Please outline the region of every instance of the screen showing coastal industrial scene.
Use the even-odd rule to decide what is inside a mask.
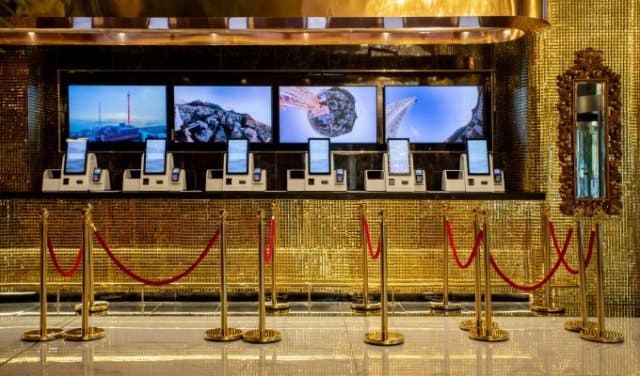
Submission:
[[[385,86],[384,91],[385,119],[385,138],[409,138],[411,143],[463,143],[467,140],[486,137],[483,105],[483,88],[479,86]]]
[[[245,138],[251,143],[272,143],[272,119],[271,86],[174,86],[174,141],[180,143],[223,143],[230,139]]]
[[[165,85],[68,85],[69,138],[86,138],[91,142],[143,142],[148,138],[166,138],[167,129],[166,90]]]
[[[309,138],[327,137],[331,139],[331,143],[377,143],[376,98],[376,86],[281,86],[279,90],[279,115],[280,143],[306,143]]]

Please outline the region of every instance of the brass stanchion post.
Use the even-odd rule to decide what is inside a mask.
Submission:
[[[95,301],[94,280],[94,265],[93,252],[91,251],[89,255],[88,263],[89,279],[88,291],[88,295],[90,299],[89,304],[89,315],[105,315],[109,307],[109,303],[105,301]],[[82,314],[82,304],[75,305],[75,310],[77,314]],[[93,250],[93,237],[90,235],[89,240],[90,249]]]
[[[380,270],[381,280],[380,278],[381,290],[381,331],[372,331],[365,334],[364,341],[366,343],[374,345],[382,346],[401,345],[404,341],[404,336],[400,333],[388,331],[387,282],[387,257],[386,234],[386,226],[385,222],[384,211],[380,211],[381,219],[380,227],[381,239]]]
[[[445,311],[456,311],[461,310],[461,305],[456,303],[449,303],[449,248],[447,228],[447,220],[448,222],[447,213],[448,207],[445,203],[443,207],[443,231],[444,229],[443,238],[443,302],[433,302],[430,304],[433,309]]]
[[[275,253],[276,243],[274,238],[273,243],[273,249],[270,250],[271,254],[271,300],[265,304],[266,309],[274,311],[282,311],[290,309],[291,305],[287,302],[278,302],[278,297],[276,271],[276,251]],[[276,208],[275,202],[271,204],[271,210],[272,214],[271,219],[275,226]]]
[[[597,300],[598,322],[594,328],[588,329],[583,329],[580,334],[580,338],[594,342],[605,343],[619,343],[624,341],[624,338],[621,333],[613,331],[606,330],[604,316],[604,281],[602,257],[602,233],[600,220],[596,222],[597,243],[596,250],[597,274]]]
[[[42,209],[41,217],[40,236],[40,288],[39,292],[40,316],[40,328],[36,330],[26,331],[21,337],[23,341],[42,342],[62,338],[63,334],[63,329],[57,328],[47,328],[47,257],[46,252],[47,246],[48,224],[48,210]]]
[[[259,228],[258,235],[259,239],[258,244],[258,264],[259,300],[258,304],[259,312],[259,328],[245,332],[242,337],[243,340],[250,343],[257,343],[261,344],[277,342],[281,340],[281,332],[265,328],[265,319],[266,311],[264,302],[265,302],[264,266],[264,219],[265,217],[264,210],[259,210],[258,214],[259,224]]]
[[[226,281],[226,222],[227,214],[226,210],[220,210],[220,231],[219,235],[220,239],[220,306],[221,311],[220,315],[221,321],[221,327],[219,328],[207,330],[205,333],[204,338],[210,341],[225,342],[239,340],[242,336],[242,332],[240,329],[228,328],[227,321],[227,311],[228,307]]]
[[[544,275],[548,275],[550,271],[551,265],[550,233],[549,226],[550,226],[549,213],[550,209],[548,205],[544,204],[542,210],[542,226],[541,230],[542,238],[542,246],[544,261]],[[551,281],[550,281],[544,285],[544,298],[543,305],[535,305],[531,307],[531,310],[535,312],[550,314],[561,314],[565,312],[565,308],[557,306],[553,303],[551,298],[552,292],[551,285]]]
[[[578,244],[577,248],[579,272],[579,283],[580,305],[581,320],[567,321],[564,325],[565,329],[574,332],[579,332],[584,329],[593,329],[596,325],[594,322],[588,321],[588,312],[586,290],[586,267],[584,257],[584,249],[582,225],[579,218],[576,222],[577,238]]]
[[[368,270],[369,266],[368,259],[368,253],[367,236],[364,224],[366,217],[366,204],[360,204],[361,214],[360,221],[361,227],[362,261],[363,274],[362,276],[363,280],[362,301],[355,301],[350,304],[351,309],[358,311],[374,311],[380,309],[380,303],[370,301],[369,292],[369,279]]]
[[[485,273],[485,289],[484,294],[485,318],[481,325],[470,329],[469,332],[469,338],[477,340],[492,342],[504,341],[509,339],[509,333],[500,329],[492,322],[491,297],[491,282],[490,278],[491,274],[490,255],[490,244],[487,219],[485,215],[483,223],[484,247],[484,254],[483,254]]]
[[[81,308],[82,324],[81,328],[77,328],[67,331],[64,335],[66,340],[81,341],[94,340],[105,337],[105,330],[101,328],[89,326],[89,315],[90,295],[91,273],[90,269],[91,267],[90,256],[92,252],[91,245],[91,241],[92,235],[91,231],[93,226],[91,212],[93,206],[89,203],[83,211],[83,222],[82,231],[83,229],[82,246],[83,255],[82,262],[82,299]]]

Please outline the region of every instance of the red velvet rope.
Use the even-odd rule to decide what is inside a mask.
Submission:
[[[567,251],[569,242],[567,240],[564,245],[563,249],[558,259],[547,275],[539,282],[533,285],[529,286],[519,284],[513,281],[506,276],[504,272],[500,269],[492,255],[490,255],[490,262],[497,274],[508,284],[512,287],[518,289],[525,291],[532,291],[537,289],[541,287],[549,281],[555,273],[562,262]],[[569,232],[569,237],[572,232]]]
[[[66,277],[70,277],[74,275],[78,268],[81,262],[83,250],[82,246],[80,246],[73,265],[68,271],[63,270],[60,265],[55,254],[53,244],[50,236],[47,232],[46,237],[48,250],[52,260],[53,265],[60,275]]]
[[[453,237],[452,229],[450,221],[447,219],[445,222],[446,230],[449,243],[451,249],[456,263],[460,269],[465,269],[469,267],[476,256],[481,242],[484,236],[483,231],[478,232],[474,241],[473,247],[470,255],[467,261],[463,263],[460,259],[457,251]]]
[[[373,251],[369,229],[368,222],[366,218],[362,218],[363,226],[363,230],[365,234],[365,237],[369,254],[372,260],[376,260],[379,256],[381,251],[381,237],[379,238],[376,252],[374,253]]]
[[[557,254],[560,255],[560,250],[556,234],[555,227],[553,222],[549,221],[549,227],[553,243],[555,249]],[[561,258],[561,261],[565,269],[571,274],[575,275],[579,274],[579,270],[573,269],[567,262],[564,258]],[[573,229],[570,228],[565,236],[565,241],[564,248],[567,248],[567,244],[570,240],[572,233]]]
[[[275,233],[276,223],[274,218],[271,218],[269,228],[269,242],[267,247],[265,250],[265,261],[267,264],[271,264],[275,243]]]
[[[133,279],[146,285],[157,286],[161,286],[166,285],[181,279],[193,271],[203,260],[209,252],[211,248],[218,238],[220,232],[220,228],[218,228],[211,238],[203,251],[195,262],[188,268],[176,276],[167,279],[156,281],[150,280],[140,276],[133,272],[120,262],[109,248],[105,241],[100,234],[97,229],[94,229],[94,233],[98,241],[109,257],[119,269]]]

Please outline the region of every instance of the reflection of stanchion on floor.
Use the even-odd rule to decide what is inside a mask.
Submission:
[[[368,268],[369,268],[368,259],[367,226],[365,225],[366,217],[366,204],[360,204],[361,212],[360,220],[361,226],[361,234],[362,252],[363,284],[362,297],[361,301],[357,301],[351,302],[351,309],[358,311],[374,311],[380,309],[380,303],[375,302],[371,302],[369,294],[369,281]]]
[[[258,215],[259,222],[258,247],[258,270],[259,274],[258,278],[259,286],[259,300],[258,304],[259,312],[259,328],[245,332],[242,337],[243,340],[250,343],[257,343],[261,344],[277,342],[281,340],[281,333],[275,330],[265,329],[265,317],[266,313],[265,304],[264,264],[264,221],[265,215],[263,210],[259,210]]]
[[[490,255],[490,242],[486,215],[483,222],[484,251],[485,285],[484,298],[485,318],[481,325],[476,327],[470,328],[469,333],[469,338],[477,340],[492,342],[503,341],[508,340],[509,334],[505,331],[498,328],[492,321],[491,314],[492,314],[491,305],[491,282],[490,278],[491,274]]]
[[[93,340],[105,337],[105,330],[101,328],[89,326],[89,312],[90,296],[91,272],[90,256],[92,252],[92,234],[91,230],[92,224],[92,218],[91,213],[92,207],[89,203],[83,211],[83,224],[82,228],[83,232],[82,241],[83,252],[82,261],[82,308],[81,310],[82,324],[81,328],[71,329],[64,334],[66,340],[81,341]]]
[[[269,241],[269,249],[271,269],[271,300],[265,304],[266,309],[274,311],[282,311],[290,309],[291,305],[287,302],[278,302],[278,295],[276,275],[276,251],[275,253],[276,222],[275,217],[276,207],[275,203],[272,203],[271,209],[272,213],[270,222]]]
[[[404,338],[402,334],[388,331],[388,316],[387,311],[388,307],[387,302],[387,261],[386,228],[384,213],[384,211],[380,211],[381,219],[380,232],[381,236],[380,273],[381,277],[380,281],[381,289],[381,331],[372,331],[365,334],[364,342],[369,344],[383,346],[399,345],[404,342]]]
[[[24,332],[21,338],[25,341],[40,342],[48,341],[60,338],[63,336],[63,330],[59,328],[47,328],[47,263],[46,254],[48,227],[48,211],[43,208],[41,219],[42,217],[40,232],[40,292],[40,329]]]
[[[226,232],[225,230],[227,213],[225,209],[220,212],[220,218],[221,222],[220,227],[220,301],[221,311],[220,315],[221,321],[221,328],[211,329],[206,331],[204,337],[206,340],[222,342],[238,340],[242,337],[242,332],[240,329],[230,328],[227,327],[227,312],[228,304],[227,299],[226,276]]]
[[[90,299],[89,306],[89,315],[105,315],[109,307],[109,303],[105,301],[95,301],[94,280],[94,272],[93,249],[93,237],[90,237],[89,242],[91,246],[88,262],[89,280],[90,281],[88,287],[89,290],[88,295]],[[77,314],[82,314],[83,304],[79,304],[75,306],[75,310]],[[91,210],[92,208],[88,209]]]
[[[596,325],[594,322],[588,321],[588,312],[586,290],[586,267],[584,255],[584,249],[582,225],[579,219],[576,224],[578,246],[577,251],[578,255],[579,277],[580,310],[581,320],[566,321],[564,326],[567,331],[579,332],[585,329],[592,329]]]
[[[548,275],[550,271],[551,265],[550,233],[549,229],[550,225],[549,218],[549,206],[544,203],[542,210],[542,237],[541,241],[544,260],[544,275]],[[539,313],[556,314],[560,314],[565,312],[565,308],[555,305],[552,301],[552,290],[550,281],[544,285],[544,298],[543,305],[535,305],[531,307],[531,310]]]
[[[624,341],[624,337],[619,333],[614,331],[606,330],[604,316],[604,281],[602,255],[602,236],[601,223],[596,221],[597,242],[596,251],[597,275],[597,300],[598,322],[594,328],[582,330],[580,336],[583,339],[595,342],[606,343],[619,343]]]
[[[433,302],[429,305],[435,310],[450,311],[456,311],[461,310],[461,305],[456,303],[449,303],[449,253],[447,229],[447,211],[448,207],[445,203],[443,207],[443,275],[443,298],[442,302]]]

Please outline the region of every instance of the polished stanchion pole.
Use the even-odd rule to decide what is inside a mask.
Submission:
[[[245,342],[263,344],[277,342],[281,340],[281,332],[265,328],[265,318],[266,314],[265,303],[264,263],[264,221],[265,217],[264,210],[259,210],[258,215],[259,225],[258,238],[259,236],[258,247],[258,264],[259,300],[258,304],[259,312],[259,328],[245,332],[242,337]]]
[[[47,328],[47,256],[46,252],[47,246],[48,224],[48,210],[42,209],[41,217],[40,236],[40,288],[39,292],[40,314],[40,328],[36,330],[26,331],[21,337],[23,341],[39,342],[43,342],[62,338],[64,332],[63,329],[57,328]]]
[[[619,343],[624,341],[624,338],[621,333],[613,331],[606,330],[604,316],[604,278],[602,256],[602,231],[599,219],[596,223],[596,228],[597,244],[596,249],[597,277],[597,304],[598,322],[596,327],[583,329],[580,334],[580,338],[590,341],[602,343]]]
[[[365,334],[364,342],[373,345],[384,346],[401,345],[404,341],[404,336],[400,333],[388,331],[388,322],[387,289],[387,249],[386,228],[384,211],[380,211],[381,219],[380,229],[381,239],[380,270],[381,300],[381,331],[372,331]]]
[[[492,322],[491,295],[491,286],[490,243],[487,219],[486,220],[486,215],[483,222],[484,252],[483,256],[485,272],[485,282],[484,299],[485,317],[482,325],[469,329],[469,338],[482,341],[493,342],[504,341],[509,339],[509,335],[508,332],[498,328],[496,324]]]
[[[91,245],[91,241],[92,235],[91,231],[92,227],[92,205],[89,203],[83,211],[83,224],[82,228],[83,232],[82,241],[83,252],[82,259],[82,305],[81,310],[82,324],[81,328],[77,328],[67,331],[64,335],[66,340],[81,341],[85,341],[103,338],[106,334],[104,328],[92,327],[89,326],[89,307],[91,299],[90,296],[91,273],[90,269],[91,267],[90,256],[92,252]]]
[[[278,302],[277,278],[276,267],[276,247],[275,236],[274,234],[273,244],[273,248],[270,250],[271,254],[271,300],[265,304],[266,309],[273,311],[284,311],[290,309],[291,305],[287,302]],[[275,225],[276,211],[276,204],[272,202],[271,209],[272,214],[271,218],[272,224]]]
[[[433,309],[443,311],[457,311],[461,310],[461,305],[456,303],[449,303],[449,252],[447,228],[447,220],[448,222],[447,213],[448,207],[445,203],[443,207],[443,231],[444,229],[443,238],[443,302],[432,302],[430,305]]]
[[[226,210],[221,210],[220,213],[220,269],[220,301],[221,311],[220,315],[222,327],[208,330],[205,333],[204,338],[210,341],[225,342],[237,340],[241,339],[242,335],[242,330],[228,327],[227,323],[228,309],[226,279],[226,222],[227,214]]]
[[[374,311],[380,309],[380,303],[375,302],[371,302],[369,295],[369,277],[368,270],[369,266],[368,259],[368,250],[366,229],[364,223],[366,219],[366,204],[360,204],[361,216],[360,215],[361,231],[362,257],[361,257],[363,272],[362,278],[363,278],[362,300],[351,302],[351,309],[358,311]]]
[[[94,280],[94,272],[93,245],[93,238],[92,236],[88,239],[91,251],[89,254],[88,265],[89,276],[88,295],[90,299],[89,306],[89,315],[105,315],[109,307],[109,303],[105,301],[95,301]],[[75,306],[75,310],[77,314],[82,314],[83,304],[79,304]]]
[[[542,211],[542,226],[541,230],[542,236],[542,246],[544,261],[544,275],[548,275],[550,271],[551,265],[550,233],[549,228],[550,223],[549,220],[549,215],[550,209],[548,205],[544,204]],[[552,296],[551,281],[550,281],[544,285],[544,296],[543,305],[533,305],[531,308],[532,311],[540,313],[553,314],[561,314],[565,312],[565,308],[555,305],[552,301]]]
[[[564,325],[565,329],[574,332],[579,332],[585,329],[593,329],[596,323],[588,321],[588,312],[586,290],[586,267],[584,257],[584,249],[582,225],[580,219],[578,219],[576,224],[578,245],[577,250],[578,257],[579,277],[580,312],[581,316],[580,320],[567,321]]]

